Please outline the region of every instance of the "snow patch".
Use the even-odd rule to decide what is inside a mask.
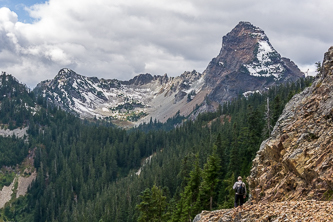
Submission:
[[[195,93],[198,93],[202,88],[205,82],[204,81],[204,76],[201,77],[201,78],[191,84],[191,88],[190,88],[184,92],[188,94],[191,93],[189,92],[195,91]]]
[[[254,90],[256,91],[248,91],[243,93],[243,96],[246,97],[247,97],[255,93],[260,93],[260,91],[258,90]]]
[[[107,112],[111,111],[107,108],[105,107],[104,107],[103,106],[102,111]]]
[[[282,65],[279,63],[271,64],[273,63],[271,59],[272,56],[276,56],[277,52],[271,47],[267,41],[259,41],[258,43],[258,47],[257,58],[258,62],[255,62],[251,64],[248,64],[244,65],[252,76],[263,77],[269,77],[274,76],[275,79],[278,80],[282,77],[282,73],[285,71]]]

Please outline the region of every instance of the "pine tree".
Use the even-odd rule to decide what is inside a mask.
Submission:
[[[239,131],[238,126],[235,122],[232,127],[232,137],[231,148],[229,158],[228,172],[227,175],[228,177],[232,173],[238,174],[240,169],[239,164],[240,160],[239,143],[239,135],[238,137]]]
[[[281,100],[278,94],[274,99],[273,102],[273,106],[272,121],[272,125],[276,125],[274,124],[276,123],[278,119],[281,114],[283,107],[281,105]]]
[[[181,198],[177,204],[177,207],[175,212],[174,213],[172,222],[173,221],[183,221],[185,222],[190,220],[191,222],[194,217],[199,211],[200,209],[195,208],[197,207],[196,201],[198,200],[200,184],[201,184],[201,170],[199,166],[199,158],[197,154],[195,159],[192,171],[190,172],[190,176],[187,180],[187,185],[184,189],[184,192],[181,193]]]
[[[217,154],[221,161],[222,170],[226,170],[224,169],[222,168],[224,168],[225,160],[224,161],[225,155],[225,148],[222,143],[222,138],[221,133],[218,133],[218,135],[215,143],[216,149]]]
[[[160,189],[155,185],[154,185],[151,190],[148,187],[147,189],[143,191],[142,195],[140,195],[140,197],[142,201],[135,207],[140,211],[140,215],[138,219],[139,222],[161,222],[165,220],[166,207],[167,205],[166,201],[166,197],[162,195],[162,190]]]
[[[201,201],[196,203],[199,204],[203,206],[206,210],[208,205],[210,210],[214,209],[213,208],[213,198],[215,194],[215,189],[218,183],[219,179],[218,180],[220,168],[220,160],[216,152],[216,146],[214,145],[213,149],[213,153],[207,158],[207,162],[204,166],[203,173],[203,180],[201,184],[199,197],[197,198]]]
[[[260,113],[258,109],[253,110],[252,106],[249,106],[248,109],[248,115],[247,113],[248,119],[247,118],[248,126],[248,130],[249,134],[247,140],[247,147],[244,154],[245,160],[248,166],[248,171],[252,165],[252,161],[255,156],[257,150],[262,140],[262,131],[264,123],[262,117],[262,113]]]
[[[269,137],[271,133],[272,126],[271,124],[272,120],[272,116],[270,108],[270,104],[269,97],[267,97],[267,102],[266,106],[265,115],[266,127],[265,125],[263,133],[265,138]]]
[[[154,206],[153,210],[154,209],[153,221],[157,221],[161,222],[164,221],[166,210],[167,205],[166,201],[166,197],[164,196],[162,191],[163,190],[159,189],[155,184],[151,190],[152,192],[152,205]]]
[[[222,205],[222,208],[232,208],[234,205],[234,201],[235,193],[233,189],[233,186],[235,182],[235,177],[233,172],[231,175],[231,176],[223,181],[225,189],[224,191],[225,197],[224,201]]]
[[[139,197],[140,197],[141,201],[136,207],[136,209],[140,211],[140,215],[138,219],[139,222],[142,221],[149,221],[150,218],[152,213],[151,212],[151,191],[148,187],[147,189],[145,189]]]

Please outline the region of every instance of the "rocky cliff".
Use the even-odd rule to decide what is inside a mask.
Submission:
[[[273,130],[270,138],[263,142],[253,162],[253,167],[248,181],[253,199],[256,202],[264,203],[274,201],[299,200],[307,200],[312,199],[321,200],[325,200],[332,197],[333,187],[333,88],[333,46],[325,55],[322,68],[318,78],[311,86],[301,93],[294,96],[286,106],[276,125]]]

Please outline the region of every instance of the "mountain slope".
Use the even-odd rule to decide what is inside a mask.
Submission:
[[[0,125],[1,131],[0,129],[0,134],[7,134],[6,129],[12,130],[20,127],[24,127],[27,125],[27,121],[32,110],[34,110],[35,105],[33,99],[33,94],[29,93],[29,89],[24,85],[18,82],[16,78],[3,72],[0,76]]]
[[[6,203],[26,194],[29,186],[36,177],[35,169],[33,166],[33,153],[28,133],[33,116],[39,108],[36,105],[34,96],[25,85],[21,84],[16,78],[3,72],[0,76],[0,209],[4,207]],[[0,222],[3,218],[0,212]]]
[[[283,57],[273,48],[264,32],[259,28],[247,22],[241,22],[229,33],[223,37],[223,44],[219,55],[211,61],[203,74],[193,71],[184,73],[178,77],[158,76],[153,76],[149,74],[141,74],[128,81],[110,80],[82,76],[69,69],[62,69],[54,79],[41,82],[37,86],[34,91],[38,94],[47,98],[49,102],[70,112],[76,113],[83,118],[93,117],[123,120],[139,123],[148,122],[151,118],[164,122],[178,113],[183,116],[196,115],[201,112],[214,111],[218,105],[231,100],[242,94],[247,95],[252,92],[264,91],[271,86],[296,80],[305,76],[293,62]]]

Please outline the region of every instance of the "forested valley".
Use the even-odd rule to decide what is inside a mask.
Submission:
[[[244,178],[249,175],[252,162],[262,141],[267,138],[286,104],[294,94],[299,92],[312,83],[313,77],[303,78],[295,83],[273,87],[263,94],[256,93],[246,98],[242,96],[228,103],[222,104],[215,113],[201,113],[194,121],[186,120],[182,117],[176,117],[168,121],[168,126],[152,121],[137,128],[129,130],[120,129],[107,122],[82,120],[55,107],[49,106],[46,101],[30,92],[8,75],[2,78],[1,91],[1,114],[0,119],[1,127],[12,129],[29,126],[28,135],[23,138],[12,137],[8,138],[0,137],[0,176],[7,173],[2,168],[18,165],[31,150],[35,153],[34,165],[37,170],[37,177],[29,189],[26,196],[11,200],[0,212],[0,221],[90,221],[187,221],[203,210],[233,207],[233,197],[234,193],[231,189],[236,177],[240,175]],[[182,123],[175,128],[168,127],[177,123],[183,119]],[[8,180],[2,180],[0,186],[8,184]]]

